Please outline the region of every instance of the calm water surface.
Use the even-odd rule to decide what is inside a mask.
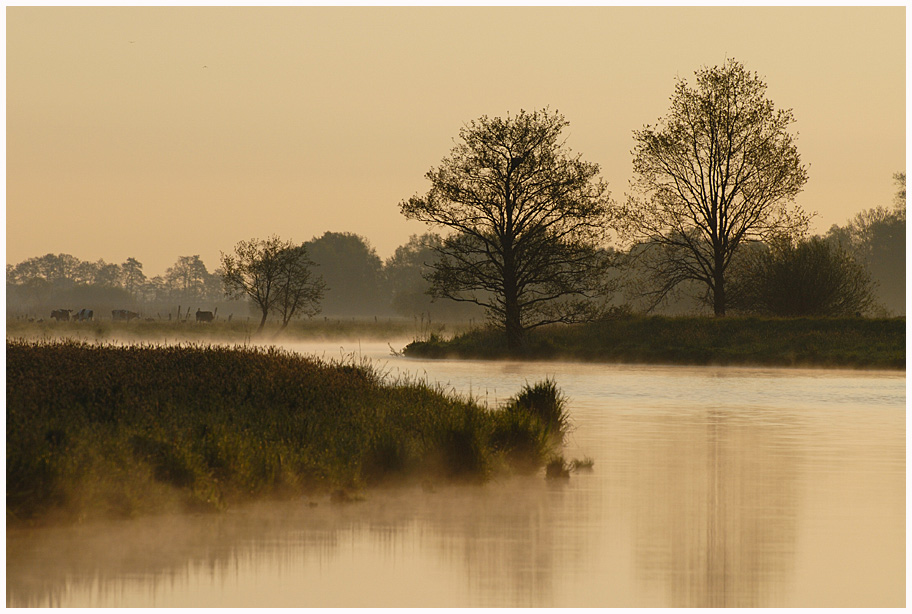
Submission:
[[[420,377],[495,405],[529,384],[551,375],[567,395],[574,426],[565,455],[595,459],[594,469],[557,485],[538,475],[497,481],[481,487],[438,486],[433,492],[412,488],[369,492],[365,502],[339,507],[322,498],[255,505],[221,515],[152,518],[109,525],[7,532],[7,606],[203,606],[362,607],[379,606],[702,607],[715,606],[806,607],[905,606],[905,373],[883,372],[414,360],[390,357],[386,344],[335,344],[288,346],[335,358],[350,352],[373,358],[391,376]]]

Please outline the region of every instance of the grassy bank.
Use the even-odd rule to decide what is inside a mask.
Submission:
[[[98,346],[76,341],[45,342],[7,340],[7,522],[64,522],[182,510],[217,510],[254,497],[325,493],[401,480],[453,479],[482,480],[501,470],[535,470],[558,452],[566,423],[562,399],[551,381],[526,389],[504,407],[489,408],[418,381],[389,381],[369,365],[330,363],[274,349],[180,346]]]
[[[112,321],[109,316],[98,316],[96,320],[87,322],[45,320],[35,321],[19,318],[7,318],[7,337],[37,339],[64,338],[98,341],[110,340],[148,342],[176,340],[234,342],[240,343],[276,339],[287,340],[308,340],[319,339],[336,340],[357,339],[385,341],[391,339],[414,338],[428,338],[431,334],[442,335],[456,334],[468,330],[474,325],[470,322],[433,322],[425,318],[380,317],[372,318],[317,317],[292,321],[285,330],[279,332],[280,324],[270,320],[260,334],[256,333],[259,322],[258,318],[234,318],[230,321],[221,317],[212,323],[198,323],[193,320],[181,321],[163,319],[123,321]]]
[[[495,330],[475,330],[447,339],[435,336],[428,340],[412,342],[404,351],[406,356],[435,358],[450,357],[491,359],[512,358],[537,359],[569,359],[610,362],[701,365],[741,365],[896,369],[905,369],[905,319],[784,319],[681,317],[657,317],[618,318],[581,325],[553,326],[531,332],[526,347],[515,353],[507,349],[503,333]]]

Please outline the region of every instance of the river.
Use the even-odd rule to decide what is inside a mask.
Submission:
[[[387,344],[290,344],[289,349],[336,357],[369,358],[391,377],[422,377],[495,406],[526,384],[552,376],[568,398],[573,427],[564,456],[594,460],[592,471],[572,473],[570,480],[545,480],[543,474],[496,480],[483,486],[412,487],[367,492],[365,501],[339,506],[322,499],[256,504],[219,515],[156,517],[91,526],[7,531],[7,606],[159,607],[904,607],[906,574],[905,372],[867,371],[417,360],[391,356]]]

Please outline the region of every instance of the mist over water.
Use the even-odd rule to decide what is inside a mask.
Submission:
[[[574,473],[568,481],[546,481],[542,474],[498,480],[480,487],[435,484],[433,488],[407,487],[368,491],[364,502],[336,506],[324,498],[257,504],[214,516],[158,517],[94,526],[7,532],[7,606],[164,606],[403,607],[407,606],[676,607],[840,607],[905,605],[905,373],[889,372],[417,360],[392,357],[387,343],[288,344],[287,348],[335,358],[369,359],[390,377],[422,377],[495,406],[529,383],[552,376],[568,397],[573,425],[564,456],[594,459],[594,471]]]

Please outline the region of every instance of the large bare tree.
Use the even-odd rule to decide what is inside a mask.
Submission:
[[[277,313],[282,319],[281,332],[292,318],[298,316],[312,316],[319,312],[319,302],[325,292],[322,278],[314,277],[310,269],[314,264],[308,256],[306,247],[273,236],[265,240],[254,239],[238,242],[233,254],[221,253],[221,268],[220,272],[227,295],[233,298],[248,297],[259,309],[262,315],[257,333],[263,330],[269,313]]]
[[[668,116],[635,132],[633,195],[629,196],[616,221],[622,238],[647,247],[640,250],[653,281],[652,291],[657,303],[682,282],[692,279],[706,285],[706,300],[712,304],[716,316],[726,314],[726,271],[739,247],[751,240],[769,240],[778,235],[800,236],[806,233],[809,217],[797,207],[789,207],[808,179],[788,127],[794,122],[792,109],[778,111],[766,96],[766,83],[734,59],[721,66],[697,70],[695,86],[682,79],[677,82]]]
[[[428,278],[434,296],[475,303],[485,307],[492,321],[505,330],[509,348],[521,347],[527,330],[547,323],[580,321],[593,315],[593,298],[601,293],[606,252],[599,248],[604,240],[610,205],[606,183],[598,177],[599,165],[585,162],[565,146],[560,133],[569,124],[563,116],[548,109],[501,118],[482,117],[461,128],[457,144],[439,166],[426,174],[432,185],[425,197],[415,196],[399,205],[404,216],[453,231],[435,248],[439,255]]]

